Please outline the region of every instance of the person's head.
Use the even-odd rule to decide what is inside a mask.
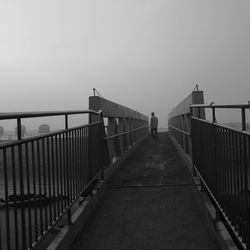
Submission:
[[[154,112],[153,113],[152,111],[151,116],[154,116]]]

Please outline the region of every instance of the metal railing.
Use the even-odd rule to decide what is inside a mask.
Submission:
[[[191,116],[192,156],[194,168],[195,172],[199,175],[203,187],[207,192],[212,200],[216,208],[217,216],[220,216],[230,231],[233,237],[236,241],[239,247],[245,249],[250,249],[250,220],[249,222],[250,205],[250,135],[246,130],[246,109],[250,109],[250,105],[191,105],[191,114],[194,109],[211,109],[212,113],[212,121],[208,121],[197,117]],[[242,130],[241,131],[218,124],[216,120],[216,109],[241,109]]]
[[[64,223],[71,224],[72,209],[77,209],[79,197],[84,194],[96,179],[104,179],[104,171],[116,160],[122,156],[149,134],[148,124],[147,120],[124,118],[113,118],[114,131],[111,127],[106,126],[106,136],[102,110],[98,112],[90,110],[76,111],[13,113],[0,113],[0,120],[6,120],[15,119],[17,123],[17,140],[0,143],[0,250],[11,249],[35,249],[53,229]],[[22,121],[26,118],[45,117],[48,116],[63,116],[65,125],[63,129],[27,138],[22,133]],[[82,125],[69,128],[69,115],[87,114],[89,118],[89,124]]]
[[[17,120],[17,134],[18,140],[0,144],[0,249],[32,249],[36,247],[57,224],[63,217],[69,225],[71,223],[71,211],[72,207],[81,195],[95,178],[103,178],[103,163],[108,155],[105,155],[104,126],[102,116],[102,112],[89,111],[42,112],[34,113],[16,113],[0,114],[0,120],[13,119]],[[65,116],[65,129],[29,138],[22,138],[21,129],[21,120],[27,118],[44,117],[47,116]],[[94,115],[99,117],[99,121],[92,123],[71,128],[68,128],[68,115],[83,114]]]

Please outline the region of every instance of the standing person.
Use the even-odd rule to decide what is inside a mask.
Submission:
[[[153,139],[159,140],[158,139],[158,129],[157,131],[158,127],[158,119],[155,115],[153,111],[151,114],[150,124],[151,132]]]

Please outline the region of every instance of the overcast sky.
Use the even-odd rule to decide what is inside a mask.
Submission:
[[[24,0],[20,1],[0,0],[0,81],[1,87],[0,112],[13,111],[88,109],[88,96],[92,95],[94,87],[106,98],[149,115],[153,110],[159,118],[161,127],[167,127],[167,116],[171,109],[193,90],[196,83],[204,93],[206,102],[227,103],[246,103],[250,98],[250,0],[244,0],[125,0],[89,0]]]

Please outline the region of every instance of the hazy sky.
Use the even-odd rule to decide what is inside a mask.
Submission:
[[[196,83],[205,92],[205,102],[228,103],[246,103],[250,98],[250,0],[244,0],[133,0],[66,0],[24,0],[20,1],[0,0],[0,81],[1,87],[0,112],[11,111],[19,111],[88,109],[88,97],[94,87],[106,98],[149,115],[153,111],[158,115],[161,127],[166,127],[168,114],[174,106],[192,91]]]

